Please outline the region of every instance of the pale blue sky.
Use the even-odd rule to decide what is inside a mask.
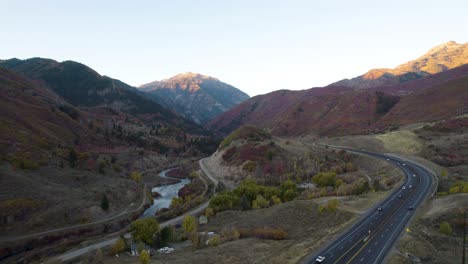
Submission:
[[[149,82],[170,77],[178,73],[190,71],[210,75],[235,86],[253,96],[279,89],[296,90],[325,85],[344,78],[354,77],[376,67],[394,67],[399,64],[418,57],[435,45],[451,40],[463,43],[468,40],[468,1],[412,1],[408,0],[378,1],[281,1],[277,0],[259,1],[194,1],[68,1],[0,0],[0,59],[42,57],[60,60],[74,60],[90,66],[101,74],[110,76],[136,86]]]

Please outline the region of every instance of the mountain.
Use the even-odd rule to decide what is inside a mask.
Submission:
[[[87,66],[73,61],[65,61],[60,63],[54,60],[39,58],[34,58],[25,60],[13,59],[0,62],[0,67],[4,67],[16,72],[21,73],[31,79],[38,80],[53,90],[59,95],[72,104],[76,106],[86,107],[107,106],[115,110],[138,114],[145,113],[159,112],[163,115],[170,115],[171,113],[159,105],[144,98],[131,91],[132,87],[118,80],[110,78],[106,76],[102,76]]]
[[[0,67],[0,113],[2,117],[0,124],[0,157],[13,163],[22,161],[27,158],[36,162],[47,162],[48,150],[52,145],[57,144],[72,145],[77,135],[80,135],[82,143],[87,143],[92,141],[91,133],[86,124],[82,124],[76,120],[84,116],[54,93],[28,79],[9,70]]]
[[[416,79],[420,79],[429,75],[438,73],[461,66],[468,63],[468,43],[463,44],[459,44],[453,41],[449,41],[431,49],[425,54],[417,59],[400,65],[394,69],[380,68],[382,69],[373,69],[362,75],[351,79],[345,79],[329,85],[332,86],[343,86],[357,88],[367,88],[380,86],[395,85]]]
[[[203,124],[211,120],[218,115],[250,98],[247,94],[232,86],[222,82],[215,78],[195,73],[179,74],[169,79],[149,83],[138,87],[143,91],[148,92],[154,100],[169,108],[173,109],[189,118],[199,124]]]
[[[468,92],[465,79],[468,75],[468,64],[460,67],[416,80],[410,81],[397,85],[364,89],[356,89],[348,87],[338,87],[334,86],[298,91],[282,90],[254,97],[217,117],[206,125],[207,128],[224,135],[228,134],[241,125],[254,125],[261,128],[269,128],[274,135],[289,136],[297,136],[312,132],[326,136],[366,133],[370,131],[380,131],[392,127],[416,122],[437,120],[455,115],[459,108],[466,107]],[[444,98],[443,102],[436,98]]]
[[[14,72],[19,73],[45,87],[48,87],[67,102],[76,107],[105,107],[118,112],[122,112],[134,115],[146,116],[147,119],[152,118],[155,122],[159,121],[186,129],[200,132],[202,129],[197,125],[187,119],[151,100],[140,94],[138,89],[118,80],[103,76],[87,66],[77,62],[71,61],[58,62],[54,60],[41,58],[34,58],[23,60],[14,58],[0,62],[0,66],[9,69]]]

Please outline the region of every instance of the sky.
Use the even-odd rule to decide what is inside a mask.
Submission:
[[[355,77],[373,68],[393,67],[422,55],[433,46],[452,40],[462,43],[468,42],[468,1],[397,0],[389,1],[338,1],[334,0],[320,1],[271,0],[265,1],[245,0],[229,1],[166,1],[98,1],[0,0],[0,59],[42,57],[60,61],[73,60],[87,65],[103,75],[118,79],[134,86],[171,77],[179,73],[194,72],[215,77],[242,90],[252,96],[281,89],[298,90],[326,85],[342,79]]]

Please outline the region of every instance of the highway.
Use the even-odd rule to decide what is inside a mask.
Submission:
[[[371,209],[356,223],[348,230],[342,234],[329,244],[325,246],[317,252],[309,256],[305,259],[304,263],[315,263],[318,256],[326,257],[321,263],[325,263],[342,264],[340,263],[376,264],[383,263],[386,257],[418,208],[424,200],[431,192],[433,188],[433,179],[431,172],[419,165],[409,161],[405,161],[397,157],[360,150],[356,150],[342,147],[341,148],[351,152],[385,160],[400,168],[406,174],[406,179],[403,185],[393,191],[386,200],[376,205]]]

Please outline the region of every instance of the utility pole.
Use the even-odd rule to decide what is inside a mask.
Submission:
[[[466,240],[466,228],[467,230],[466,221],[466,210],[464,211],[463,228],[463,246],[462,259],[462,263],[465,264],[465,256]]]

